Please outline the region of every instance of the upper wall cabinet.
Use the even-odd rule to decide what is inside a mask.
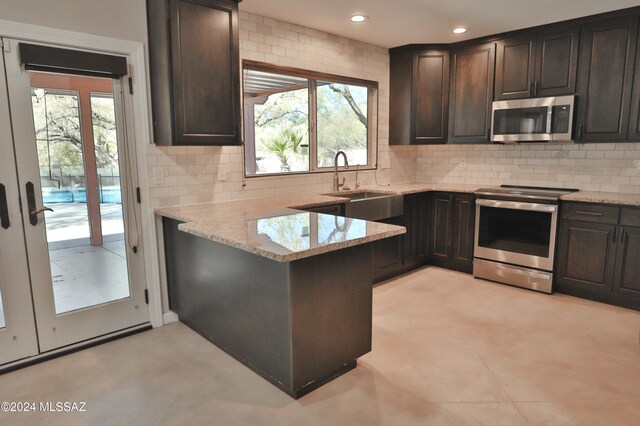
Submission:
[[[640,31],[638,31],[637,40],[635,72],[633,82],[633,89],[631,101],[628,135],[628,139],[634,141],[640,141]]]
[[[587,24],[582,27],[577,88],[578,97],[577,106],[577,139],[584,141],[615,141],[628,139],[628,131],[630,102],[633,77],[638,26],[637,14],[616,19],[610,19]]]
[[[236,145],[241,143],[241,128],[238,17],[238,2],[230,0],[147,0],[153,117],[155,144],[163,145]]]
[[[449,80],[449,52],[440,50],[422,50],[420,51],[408,51],[392,52],[390,62],[391,83],[390,114],[390,145],[427,144],[437,144],[446,143],[448,122]]]
[[[557,30],[502,40],[497,43],[495,86],[495,100],[502,100],[532,97],[567,95],[575,93],[579,30],[577,26]]]
[[[491,108],[494,90],[495,50],[495,42],[454,49],[451,53],[451,74],[449,143],[489,143],[490,131]]]

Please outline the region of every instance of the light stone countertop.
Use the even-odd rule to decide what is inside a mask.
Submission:
[[[620,193],[600,192],[580,191],[560,197],[562,201],[569,201],[580,202],[597,203],[618,205],[631,206],[640,206],[640,194],[628,194]]]
[[[208,203],[175,207],[156,208],[155,214],[184,222],[179,225],[179,230],[234,247],[280,262],[287,262],[406,233],[404,227],[357,219],[341,218],[331,215],[305,212],[298,209],[349,202],[347,198],[328,192],[333,195],[305,194]],[[345,194],[366,190],[401,195],[425,192],[449,192],[472,193],[479,189],[481,185],[426,183],[410,183],[363,187],[356,191],[344,191]],[[560,200],[633,206],[640,206],[640,194],[627,194],[579,191],[562,197]]]
[[[362,220],[296,210],[300,208],[316,207],[346,202],[347,198],[307,194],[288,196],[219,202],[177,207],[159,208],[155,210],[156,214],[184,222],[177,226],[179,230],[196,236],[218,242],[267,258],[280,262],[288,262],[316,255],[402,234],[406,232],[404,227]]]

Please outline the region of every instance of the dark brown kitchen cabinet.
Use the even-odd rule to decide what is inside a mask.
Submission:
[[[627,140],[631,101],[631,93],[635,60],[638,25],[638,15],[632,15],[619,18],[600,21],[583,25],[581,30],[577,88],[578,99],[577,106],[576,138],[581,141],[620,141]]]
[[[566,95],[575,94],[577,68],[579,27],[574,26],[502,40],[497,43],[495,85],[495,100],[501,100],[536,97]]]
[[[633,88],[631,100],[628,134],[628,139],[632,141],[640,141],[640,30],[639,32],[637,42],[635,71],[633,81]]]
[[[640,227],[622,226],[620,229],[620,236],[619,251],[616,257],[617,261],[613,292],[622,296],[627,296],[635,298],[639,300],[640,307]]]
[[[428,217],[429,197],[427,193],[404,195],[404,218],[406,230],[405,239],[404,267],[418,266],[423,263],[427,256],[428,252],[428,239],[430,234]]]
[[[428,257],[431,264],[465,272],[471,272],[473,261],[473,244],[475,224],[475,196],[470,194],[432,193],[429,205],[429,234]]]
[[[555,272],[555,291],[636,309],[640,309],[640,225],[640,209],[635,208],[583,203],[564,203],[561,208],[561,219],[558,237],[558,248]]]
[[[449,52],[442,50],[431,50],[391,52],[390,67],[391,78],[390,117],[390,145],[427,144],[435,144],[446,143],[448,128],[449,70]]]
[[[241,143],[241,128],[238,17],[238,1],[226,0],[148,0],[147,4],[154,138],[157,145],[236,145]]]
[[[556,290],[561,292],[565,291],[569,292],[574,291],[579,292],[584,291],[598,293],[610,293],[612,288],[615,262],[615,250],[614,233],[616,229],[616,225],[567,220],[562,220],[558,237],[559,246],[558,250]]]
[[[494,86],[495,54],[495,42],[457,48],[451,51],[450,102],[449,143],[489,143],[490,133],[491,105],[493,100]]]
[[[404,260],[404,253],[405,235],[396,236],[376,241],[372,243],[372,274],[374,283],[378,282],[396,275],[402,271]],[[404,226],[404,220],[402,216],[397,217],[381,221],[381,222],[394,225]]]

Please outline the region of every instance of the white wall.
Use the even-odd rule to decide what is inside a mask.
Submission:
[[[147,42],[146,17],[146,5],[145,0],[0,0],[0,19],[5,20],[102,36],[142,42]]]
[[[497,185],[505,183],[520,185],[566,187],[589,191],[599,191],[640,194],[640,143],[559,144],[488,145],[460,145],[422,146],[418,148],[417,169],[417,180],[427,182],[460,183],[487,185]]]

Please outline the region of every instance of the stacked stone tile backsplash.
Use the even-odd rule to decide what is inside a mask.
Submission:
[[[416,180],[416,147],[388,147],[389,57],[387,49],[285,22],[242,12],[239,19],[240,37],[240,58],[371,80],[379,82],[378,129],[378,161],[380,166],[377,171],[361,171],[358,178],[362,185],[385,184],[392,182],[411,182]],[[243,147],[158,147],[150,144],[148,152],[150,191],[154,206],[178,205],[214,201],[295,193],[331,191],[332,187],[332,174],[327,173],[255,178],[243,178]],[[355,179],[355,171],[341,173],[352,186]],[[153,176],[164,175],[164,183],[154,183]]]
[[[493,185],[506,184],[576,188],[582,190],[640,194],[640,143],[596,143],[594,144],[562,144],[482,145],[465,145],[419,146],[417,152],[417,180],[423,182],[459,183],[485,185]]]

